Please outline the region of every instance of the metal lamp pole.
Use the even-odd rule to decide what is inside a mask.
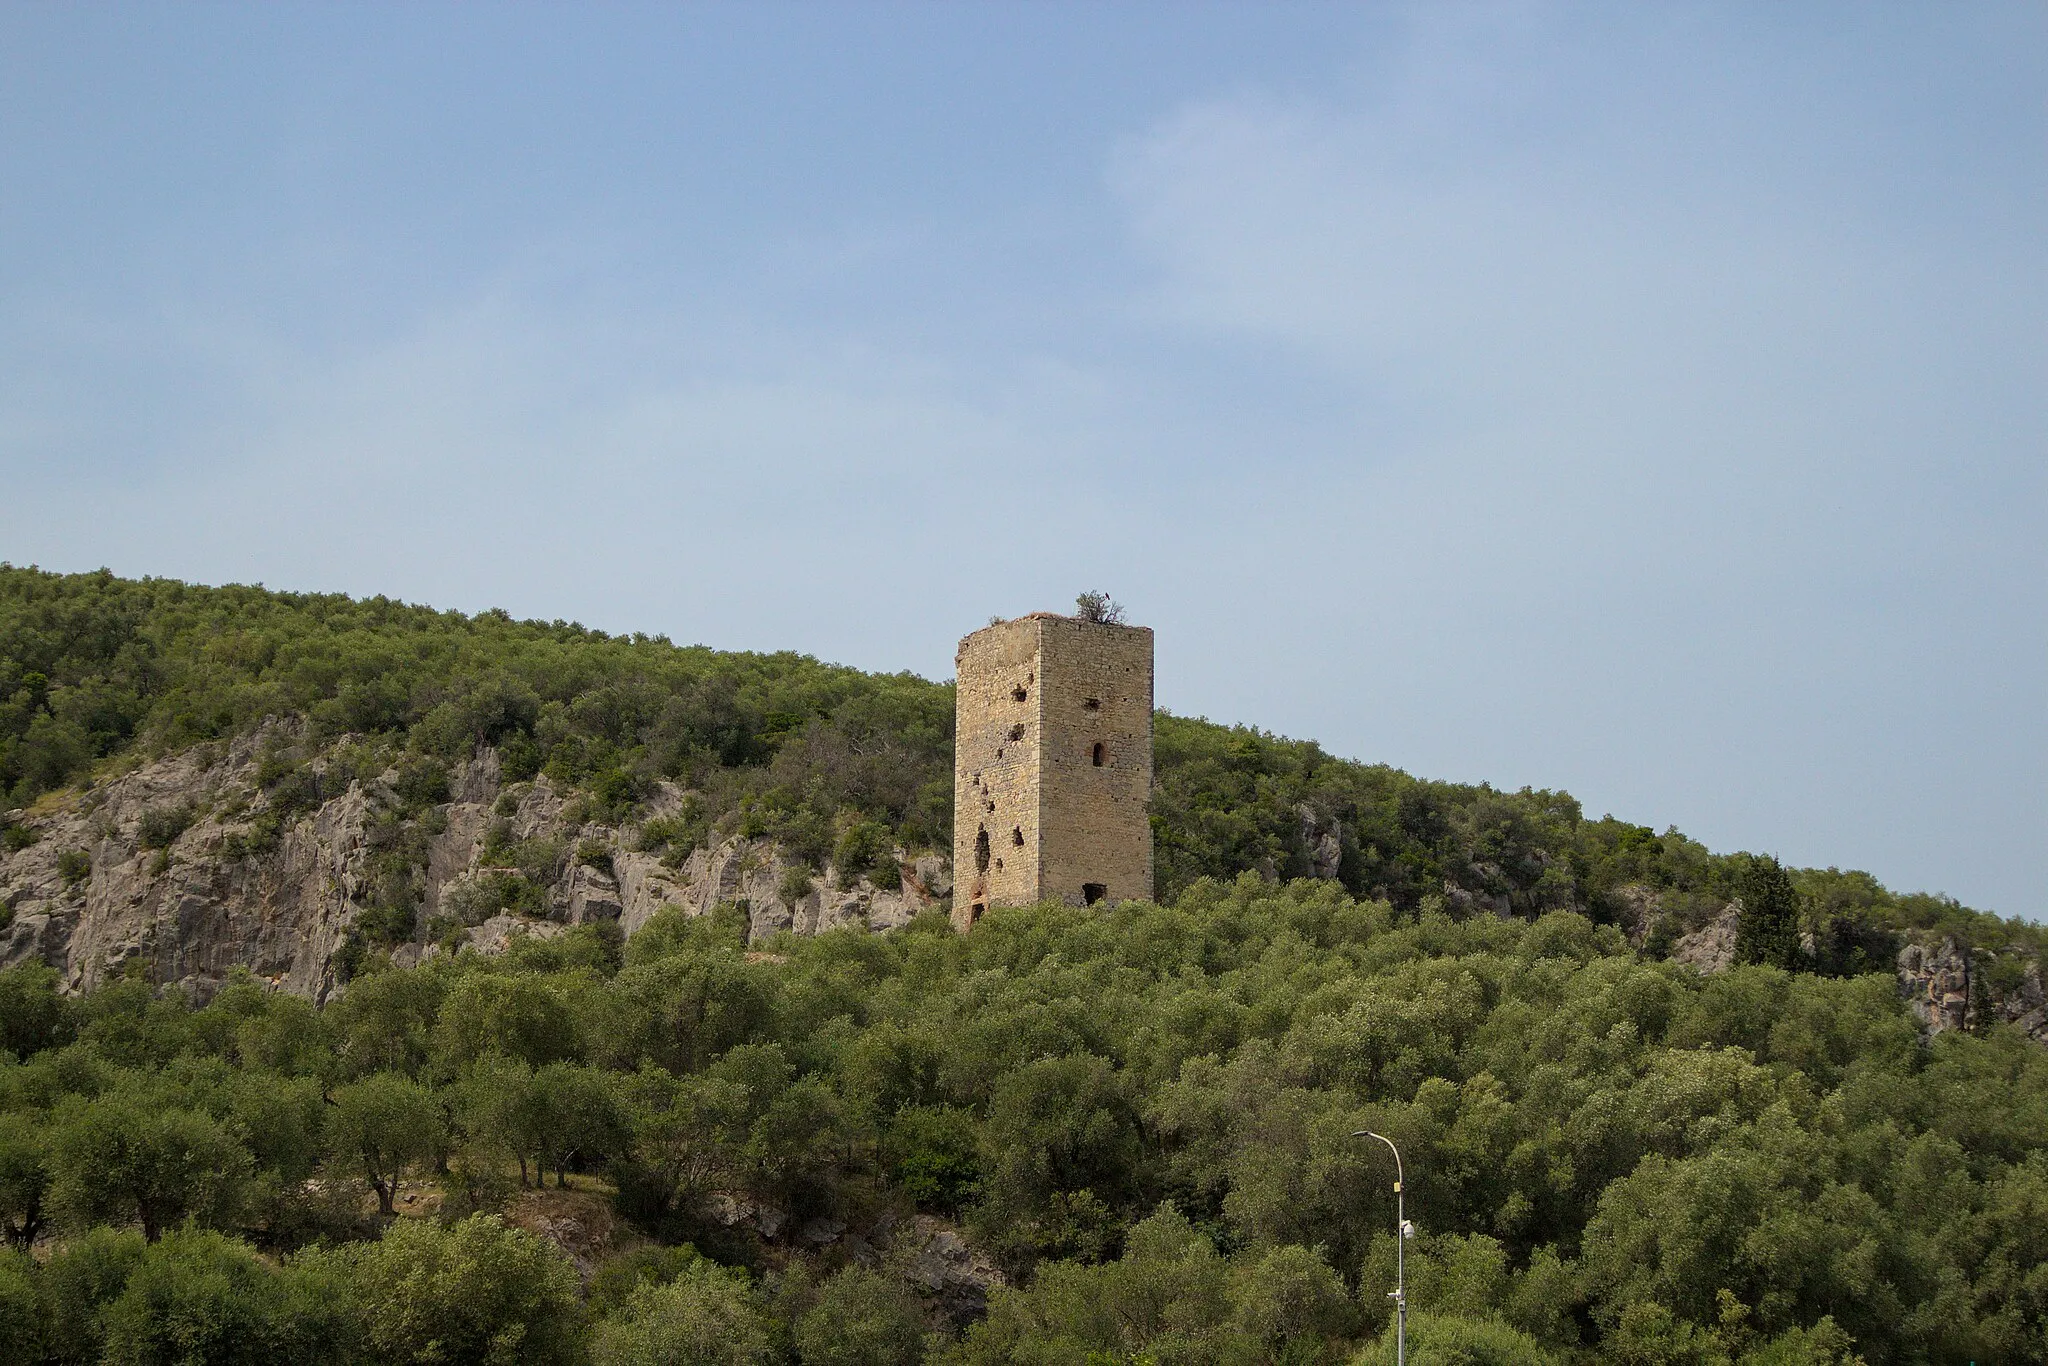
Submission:
[[[1405,1243],[1410,1234],[1410,1228],[1405,1218],[1404,1175],[1401,1158],[1397,1146],[1389,1139],[1373,1131],[1355,1131],[1352,1137],[1369,1137],[1384,1143],[1393,1154],[1397,1173],[1394,1188],[1397,1198],[1397,1290],[1389,1297],[1395,1300],[1397,1312],[1397,1366],[1405,1366]]]

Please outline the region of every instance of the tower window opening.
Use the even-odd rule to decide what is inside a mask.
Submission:
[[[1013,688],[1012,693],[1013,700],[1019,702],[1025,702],[1028,698],[1028,691],[1024,686],[1020,685]]]
[[[1021,741],[1024,737],[1026,727],[1022,724],[1018,724],[1011,727],[1009,734],[1010,741]]]
[[[977,902],[972,904],[970,916],[970,923],[977,922],[984,914],[986,910],[985,903]]]
[[[1025,843],[1024,837],[1020,827],[1013,827],[1012,836],[1012,842],[1015,847],[1023,847]]]
[[[1084,709],[1091,712],[1098,711],[1101,705],[1099,698],[1090,697],[1085,699],[1083,703]]]
[[[990,843],[986,829],[982,827],[977,834],[975,848],[975,862],[977,872],[987,872],[991,859]]]
[[[1106,754],[1106,747],[1103,743],[1098,741],[1093,746],[1091,752],[1091,761],[1093,766],[1100,767],[1105,766]]]
[[[1082,889],[1084,904],[1093,905],[1104,899],[1107,890],[1105,884],[1095,883],[1084,883]]]

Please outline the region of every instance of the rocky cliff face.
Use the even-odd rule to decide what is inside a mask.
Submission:
[[[1725,970],[1734,964],[1739,915],[1738,908],[1731,904],[1699,928],[1679,937],[1672,947],[1669,960],[1693,967],[1701,973],[1715,973]]]
[[[317,755],[304,766],[302,809],[265,829],[261,766],[266,747],[292,738],[289,727],[274,725],[228,745],[204,746],[155,762],[28,813],[0,854],[0,966],[37,958],[59,968],[69,989],[82,992],[140,965],[150,978],[207,997],[239,966],[284,990],[322,1001],[341,987],[373,903],[379,834],[391,828],[396,771],[360,777]],[[831,867],[801,888],[790,860],[768,841],[734,838],[669,859],[633,848],[632,830],[581,819],[578,801],[543,778],[507,786],[494,752],[485,749],[449,773],[445,799],[413,812],[408,824],[424,847],[416,870],[420,928],[392,952],[397,963],[416,963],[463,942],[485,952],[502,950],[516,934],[552,935],[573,924],[611,919],[629,936],[667,905],[698,916],[725,902],[745,908],[753,940],[784,930],[808,935],[847,924],[890,930],[951,894],[948,861],[936,855],[900,860],[901,888],[882,888],[864,876],[842,888]],[[482,884],[502,872],[486,860],[495,840],[563,851],[537,878],[540,902],[463,924]],[[649,817],[679,810],[688,794],[666,785],[647,803]]]
[[[289,725],[272,725],[230,744],[196,747],[33,809],[0,849],[0,967],[37,959],[57,967],[70,991],[83,991],[138,967],[154,982],[181,985],[203,1000],[242,967],[283,990],[322,1001],[342,987],[374,906],[379,845],[393,826],[397,771],[364,776],[320,753],[303,764],[300,800],[290,819],[262,822],[277,800],[264,792],[265,753],[297,737]],[[411,811],[406,823],[417,835],[417,929],[391,952],[400,965],[415,964],[457,946],[502,953],[518,935],[553,936],[576,924],[612,920],[630,937],[666,906],[697,917],[724,903],[744,909],[752,942],[785,930],[805,936],[848,925],[890,930],[951,898],[950,862],[938,854],[898,859],[899,887],[802,871],[770,841],[733,837],[679,856],[638,849],[635,830],[584,819],[579,799],[545,779],[505,784],[496,752],[485,748],[448,774],[444,799]],[[1929,1033],[1973,1026],[1979,1014],[2005,1021],[2048,1044],[2048,1002],[2039,965],[1944,941],[1906,944],[1896,958],[1899,991]],[[1731,905],[1671,945],[1670,958],[1710,974],[1733,963],[1737,910]],[[492,879],[509,875],[538,885],[521,908],[474,913]],[[1303,811],[1303,834],[1318,876],[1334,876],[1340,840]],[[1652,888],[1622,888],[1638,943],[1660,911]],[[516,870],[493,865],[506,846],[557,850],[545,868]],[[643,806],[646,820],[681,812],[689,794],[665,784]]]
[[[2044,993],[2040,964],[2030,961],[2007,961],[1986,950],[1966,951],[1951,937],[1934,944],[1909,943],[1899,951],[1897,968],[1901,994],[1928,1034],[1973,1027],[1979,1011],[1988,1011],[1992,1019],[2016,1026],[2038,1042],[2048,1043],[2048,993]]]
[[[2041,1043],[2048,1044],[2048,993],[2044,993],[2040,964],[2029,958],[1964,949],[1952,936],[1936,942],[1908,942],[1898,950],[1895,969],[1899,993],[1929,1037],[1945,1030],[1975,1028],[1980,1013],[1990,1020],[2011,1024]],[[1708,974],[1727,970],[1734,962],[1740,908],[1732,903],[1701,927],[1676,939],[1669,959]]]

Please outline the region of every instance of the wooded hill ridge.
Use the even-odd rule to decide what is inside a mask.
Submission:
[[[733,834],[764,837],[813,866],[867,872],[887,857],[950,850],[952,688],[907,674],[873,675],[792,653],[727,652],[488,612],[470,616],[388,601],[87,574],[60,575],[0,564],[0,819],[22,833],[42,798],[153,756],[246,734],[268,717],[304,718],[302,743],[270,759],[263,814],[289,820],[312,799],[302,762],[336,740],[347,742],[330,789],[395,765],[426,795],[479,746],[495,749],[507,784],[541,775],[583,796],[586,813],[630,826],[646,794],[665,781],[688,791],[688,811],[643,837],[667,848]],[[1746,857],[1713,853],[1678,832],[1586,817],[1569,793],[1438,782],[1327,755],[1317,744],[1160,712],[1156,722],[1154,816],[1158,900],[1170,904],[1198,877],[1332,877],[1349,892],[1411,913],[1436,904],[1455,917],[1480,910],[1525,916],[1573,908],[1659,948],[1704,925],[1735,896]],[[2039,954],[2048,937],[2040,924],[1973,911],[1942,895],[1892,892],[1866,873],[1828,869],[1791,870],[1818,968],[1877,966],[1872,936],[1954,937],[1965,947]]]
[[[1566,794],[1428,782],[1253,730],[1159,715],[1153,812],[1160,896],[1111,908],[999,907],[963,936],[940,913],[951,801],[951,689],[921,679],[394,603],[0,567],[0,882],[22,959],[0,974],[0,1360],[37,1362],[946,1363],[1391,1363],[1392,1173],[1366,1127],[1395,1138],[1408,1162],[1410,1346],[1419,1361],[1777,1366],[2048,1360],[2048,1053],[2029,1038],[2042,931],[1837,870],[1791,870],[1580,810]],[[292,888],[320,897],[333,990],[279,991],[247,971]],[[219,960],[190,971],[178,943],[224,897],[252,910]],[[152,923],[122,958],[48,939],[134,904]],[[1917,1014],[1900,994],[1907,959],[1956,989]],[[56,956],[115,967],[85,982],[43,964]],[[1710,972],[1670,955],[1720,945]]]

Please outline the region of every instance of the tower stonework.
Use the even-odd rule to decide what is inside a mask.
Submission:
[[[1105,624],[1047,613],[1036,613],[976,631],[961,641],[956,657],[957,698],[953,922],[963,932],[988,908],[1062,899],[1076,905],[1151,898],[1153,891],[1152,837],[1147,813],[1152,772],[1153,634],[1149,628]]]

